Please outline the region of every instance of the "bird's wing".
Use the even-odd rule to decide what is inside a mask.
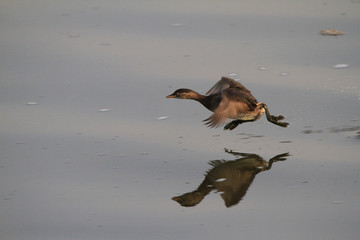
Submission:
[[[222,192],[221,196],[224,201],[226,206],[229,207],[234,205],[238,203],[243,197],[246,193],[254,178],[259,171],[257,168],[247,169],[239,169],[236,164],[228,164],[224,163],[223,165],[219,165],[208,172],[206,177],[210,179],[212,184],[217,191],[218,192]]]
[[[247,170],[243,170],[227,169],[225,176],[226,180],[214,183],[214,186],[218,192],[222,192],[221,196],[225,203],[226,207],[230,207],[240,202],[250,186],[253,181],[258,170],[257,169]]]
[[[229,89],[222,92],[222,100],[219,105],[215,110],[213,114],[208,118],[204,120],[209,127],[217,127],[221,125],[225,122],[227,118],[235,118],[241,113],[245,113],[253,109],[252,103],[246,98],[246,94],[242,94],[243,92],[238,89]]]
[[[238,82],[233,79],[226,77],[222,77],[206,94],[207,96],[213,94],[221,92],[226,89],[231,88],[236,88],[241,90],[251,95],[251,92],[244,86],[239,82]]]

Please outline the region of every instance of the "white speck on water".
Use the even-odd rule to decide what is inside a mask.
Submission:
[[[222,182],[226,180],[226,178],[220,178],[215,181],[217,182]]]
[[[344,202],[342,201],[332,201],[332,204],[342,204]]]
[[[181,23],[180,23],[173,23],[172,26],[175,27],[181,27],[185,25]]]
[[[263,71],[267,71],[267,68],[265,67],[259,67],[258,70]]]
[[[240,74],[235,73],[231,73],[227,75],[230,77],[235,77],[239,75]]]
[[[346,64],[337,64],[333,66],[334,69],[338,69],[347,68],[350,66]]]
[[[160,116],[162,117],[158,117],[157,120],[163,120],[168,119],[168,116]]]
[[[98,112],[106,112],[110,111],[110,108],[101,108],[103,109],[99,109]]]
[[[281,75],[279,76],[288,76],[289,74],[284,72],[279,74]]]
[[[36,102],[27,102],[26,105],[38,105],[38,103]]]

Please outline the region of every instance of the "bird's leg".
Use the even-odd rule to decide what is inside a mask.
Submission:
[[[224,130],[231,130],[235,129],[238,125],[246,122],[253,122],[257,119],[252,119],[254,120],[235,120],[230,122],[224,126]]]
[[[276,115],[278,116],[271,115],[268,108],[266,104],[262,104],[262,105],[265,110],[267,120],[272,123],[282,127],[286,127],[290,124],[289,123],[283,122],[279,122],[279,120],[281,120],[285,119],[285,117],[281,115]]]
[[[224,126],[224,130],[232,130],[236,128],[239,124],[243,123],[243,121],[239,120],[235,120],[230,122]]]
[[[284,161],[288,159],[286,158],[290,156],[290,154],[288,153],[284,153],[282,154],[276,155],[276,156],[272,158],[268,161],[268,165],[267,167],[263,169],[263,171],[270,170],[272,166],[273,163],[279,161]]]

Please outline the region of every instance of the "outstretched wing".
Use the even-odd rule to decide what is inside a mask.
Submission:
[[[239,203],[247,191],[254,179],[256,175],[260,170],[256,168],[244,169],[238,168],[236,161],[230,161],[229,164],[223,163],[223,165],[214,168],[208,172],[206,178],[210,179],[213,186],[218,192],[222,192],[221,195],[225,203],[226,207],[230,207]]]
[[[251,94],[251,92],[244,86],[239,82],[238,82],[233,79],[226,77],[222,77],[206,94],[207,96],[212,94],[219,93],[226,89],[231,88],[236,88],[249,94],[250,96]]]
[[[231,118],[235,119],[240,113],[245,113],[254,109],[253,101],[249,100],[247,94],[240,90],[235,88],[231,88],[223,91],[222,94],[222,100],[219,105],[215,110],[213,114],[208,118],[204,120],[209,127],[217,127],[221,125],[225,122],[227,118]]]

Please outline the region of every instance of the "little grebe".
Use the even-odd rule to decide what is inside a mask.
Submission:
[[[282,127],[286,127],[290,124],[285,122],[279,122],[286,117],[281,115],[275,116],[270,114],[269,110],[266,104],[259,102],[252,96],[251,92],[240,83],[228,77],[223,77],[204,95],[200,94],[190,89],[178,89],[166,98],[192,99],[199,102],[208,109],[214,113],[208,118],[204,120],[209,127],[217,127],[223,124],[227,118],[236,119],[225,125],[224,130],[231,130],[235,128],[240,124],[246,122],[252,122],[257,120],[265,113],[268,121]]]

